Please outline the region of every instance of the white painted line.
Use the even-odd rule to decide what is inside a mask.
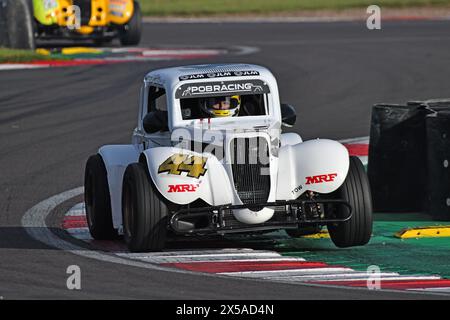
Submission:
[[[162,258],[185,259],[204,259],[208,260],[215,259],[230,259],[234,258],[239,259],[269,259],[280,260],[282,257],[276,254],[260,254],[256,253],[252,254],[203,254],[189,255],[175,254],[178,252],[173,250],[173,254],[163,255],[150,255],[139,253],[141,254],[135,254],[131,253],[127,254],[127,257],[135,259],[143,259]]]
[[[85,208],[85,203],[83,202],[81,202],[72,207],[65,215],[66,216],[84,216],[86,215]]]
[[[83,210],[72,210],[68,211],[65,215],[67,218],[67,216],[78,217],[85,217],[86,215],[84,208]]]
[[[89,228],[87,227],[82,227],[80,228],[70,228],[64,229],[68,232],[75,235],[79,234],[83,234],[88,233],[89,235]]]
[[[373,276],[366,272],[354,271],[352,272],[334,272],[314,274],[301,275],[287,276],[282,277],[278,276],[270,277],[266,277],[266,279],[277,280],[300,281],[300,282],[307,281],[316,281],[339,280],[341,281],[349,279],[356,279],[365,280]],[[388,277],[394,277],[400,275],[397,273],[382,273],[379,275],[381,278]]]
[[[179,49],[181,50],[173,49],[153,49],[151,50],[146,50],[141,53],[145,56],[160,55],[174,56],[178,55],[182,56],[189,55],[214,55],[223,54],[227,52],[225,50],[205,49]]]
[[[399,276],[397,277],[393,276],[395,277],[381,278],[381,281],[385,280],[386,281],[396,281],[401,280],[410,281],[429,280],[437,280],[442,279],[441,277],[437,276]],[[362,279],[356,278],[352,279],[347,279],[344,281],[359,281]],[[343,281],[339,279],[332,279],[330,280],[326,280],[330,282],[337,281]]]
[[[194,250],[187,250],[155,252],[151,252],[143,254],[144,253],[130,253],[130,256],[139,256],[143,255],[148,256],[181,256],[204,255],[234,255],[238,254],[243,255],[253,254],[262,255],[272,255],[281,256],[280,254],[275,252],[269,251],[260,251],[248,248],[226,248],[228,249],[206,250],[200,250],[202,249]]]
[[[216,256],[206,257],[183,257],[181,258],[176,256],[172,257],[130,257],[125,254],[116,254],[123,257],[127,257],[133,259],[155,263],[189,263],[193,262],[198,263],[219,262],[223,263],[248,262],[255,262],[288,261],[305,261],[300,259],[294,258],[281,258],[283,259],[275,258],[270,258],[254,256],[251,256],[247,259],[243,259],[240,257],[220,257]]]
[[[261,278],[284,277],[288,277],[297,275],[314,274],[339,273],[337,272],[353,272],[354,270],[350,268],[340,267],[325,267],[321,268],[306,268],[292,269],[278,270],[256,271],[229,272],[218,273],[224,275],[240,277]]]
[[[184,255],[176,254],[176,252],[173,252],[175,253],[170,255],[170,256],[178,258],[190,258],[194,257],[199,258],[211,258],[215,257],[219,258],[244,257],[275,257],[281,257],[279,254],[275,253],[264,252],[260,253],[256,252],[252,253],[242,253],[240,254],[238,253],[208,254]]]
[[[192,274],[192,272],[179,269],[172,269],[158,266],[153,264],[130,260],[125,259],[107,254],[97,251],[89,250],[66,241],[54,234],[47,226],[45,220],[49,213],[62,203],[83,193],[85,188],[79,187],[74,189],[66,191],[51,197],[40,202],[25,212],[21,222],[26,231],[32,238],[45,244],[83,257],[95,259],[100,261],[144,268],[148,269]]]
[[[433,288],[423,288],[409,289],[406,290],[410,291],[418,291],[431,292],[446,293],[450,293],[450,287],[437,287]]]
[[[232,46],[231,48],[230,46],[230,51],[235,55],[247,55],[254,54],[260,51],[260,48],[256,47],[246,46]]]
[[[188,254],[190,255],[177,254],[177,251],[173,251],[166,255],[139,254],[127,253],[120,253],[119,256],[143,261],[151,261],[155,263],[172,263],[195,262],[214,262],[235,261],[239,260],[246,261],[277,261],[281,260],[286,261],[304,261],[304,259],[298,258],[291,258],[285,259],[277,253],[266,253],[262,252],[246,253],[208,254]]]
[[[370,140],[370,137],[368,136],[362,136],[364,137],[360,137],[345,139],[339,140],[340,143],[347,144],[360,144],[358,143],[365,144],[369,144]]]
[[[43,65],[25,64],[0,64],[0,71],[20,70],[25,69],[32,69],[47,68],[50,66],[48,65]]]
[[[81,202],[77,204],[72,207],[71,210],[68,211],[75,210],[83,210],[84,212],[85,208],[85,203],[83,202]]]
[[[71,236],[77,239],[85,241],[90,241],[94,240],[91,235],[88,228],[68,228],[70,229],[65,229]]]
[[[113,53],[138,53],[143,51],[147,49],[146,48],[132,47],[123,47],[119,48],[105,48],[102,50],[107,51]]]

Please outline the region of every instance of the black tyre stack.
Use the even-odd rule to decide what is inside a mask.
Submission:
[[[449,141],[450,137],[450,101],[439,103],[431,106],[433,113],[429,113],[425,118],[425,122],[427,142],[426,156],[427,172],[426,188],[425,210],[436,220],[450,221],[450,145]]]
[[[372,110],[372,117],[369,156],[368,174],[373,194],[374,210],[380,212],[422,212],[430,214],[436,220],[450,220],[450,100],[443,99],[425,101],[409,102],[405,105],[383,104],[375,105]]]
[[[423,168],[418,171],[418,164],[425,164],[426,154],[425,129],[424,118],[428,111],[415,104],[411,103],[407,105],[397,105],[381,104],[373,106],[370,136],[368,174],[371,186],[374,204],[374,211],[379,212],[416,212],[422,209],[424,189],[420,187],[425,185],[426,173]]]

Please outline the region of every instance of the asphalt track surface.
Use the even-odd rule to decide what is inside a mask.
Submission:
[[[0,72],[0,294],[4,299],[23,298],[124,298],[169,299],[387,299],[399,298],[414,299],[437,298],[433,296],[413,294],[313,287],[247,280],[204,277],[200,275],[175,274],[97,261],[45,246],[29,237],[21,225],[21,218],[25,211],[42,200],[59,193],[82,185],[85,160],[103,144],[128,143],[135,124],[139,88],[143,76],[151,69],[183,63],[248,62],[265,65],[273,71],[279,80],[282,101],[295,105],[298,111],[297,130],[306,138],[320,137],[345,138],[368,135],[371,105],[380,102],[397,102],[450,96],[448,81],[450,70],[450,22],[400,22],[384,23],[381,31],[368,31],[362,22],[340,23],[302,23],[146,24],[142,46],[161,47],[230,47],[236,45],[259,47],[259,52],[250,55],[222,57],[200,61],[151,62],[100,66]],[[66,288],[66,267],[72,264],[80,265],[82,272],[82,291],[71,291]]]

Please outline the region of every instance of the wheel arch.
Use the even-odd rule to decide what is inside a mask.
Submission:
[[[98,151],[98,153],[101,157],[106,167],[111,203],[111,208],[113,224],[114,228],[120,228],[122,225],[122,191],[123,175],[128,165],[138,161],[140,152],[134,145],[107,145],[102,147]]]
[[[139,157],[139,162],[144,162],[151,180],[157,190],[163,198],[172,203],[180,205],[188,204],[200,199],[211,205],[215,205],[228,204],[233,202],[233,191],[231,188],[231,183],[223,165],[218,161],[216,157],[210,154],[201,154],[191,151],[170,147],[158,147],[144,150]],[[188,176],[184,173],[178,175],[170,174],[159,170],[162,164],[172,156],[179,154],[183,154],[189,157],[194,156],[207,158],[204,166],[205,170],[204,174],[196,178]]]

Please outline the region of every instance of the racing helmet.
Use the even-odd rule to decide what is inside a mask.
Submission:
[[[232,117],[238,115],[241,103],[241,97],[238,95],[231,96],[227,96],[213,97],[203,98],[200,102],[201,109],[209,116],[214,118],[217,117]]]

